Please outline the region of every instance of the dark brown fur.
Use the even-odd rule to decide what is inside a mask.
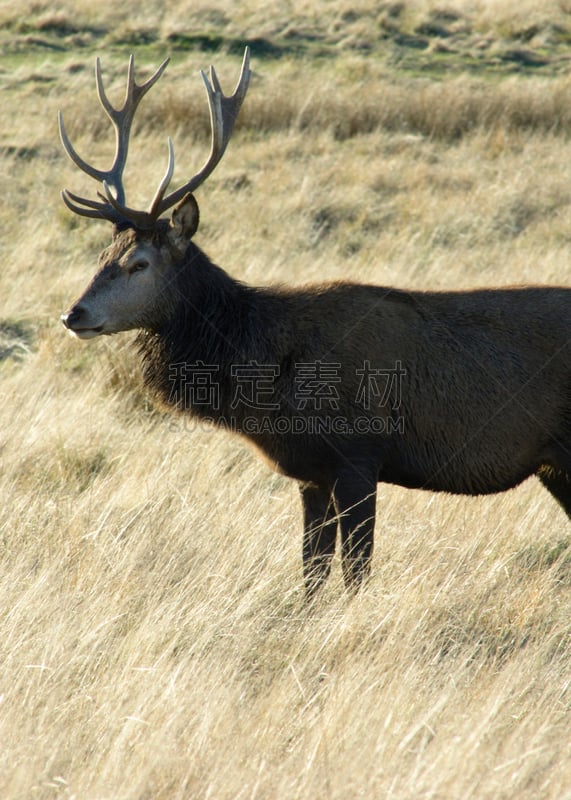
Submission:
[[[261,289],[242,285],[213,264],[191,241],[164,296],[158,321],[138,337],[146,383],[170,405],[242,432],[277,470],[299,481],[304,511],[304,571],[307,591],[310,595],[328,575],[338,526],[341,534],[343,572],[347,586],[358,586],[370,568],[377,482],[470,495],[505,491],[535,473],[571,517],[571,289],[554,287],[512,288],[449,292],[405,292],[387,288],[344,283],[297,289]],[[279,408],[270,410],[231,405],[237,389],[232,366],[253,363],[277,366],[272,396]],[[357,400],[359,381],[356,371],[367,359],[374,368],[391,369],[398,361],[405,371],[397,409],[390,400],[366,410]],[[309,403],[301,409],[296,382],[300,363],[338,363],[338,409],[330,402],[320,409]],[[177,375],[173,365],[216,364],[220,404],[192,404],[186,374]],[[251,429],[251,422],[278,418],[317,419],[325,423],[341,418],[348,424],[338,431],[275,432]],[[350,432],[352,422],[369,418],[384,421],[384,432]]]

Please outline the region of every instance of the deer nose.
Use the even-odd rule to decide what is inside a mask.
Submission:
[[[65,313],[61,315],[61,320],[64,325],[67,329],[72,330],[80,321],[83,315],[84,311],[83,307],[79,306],[74,306],[70,311]]]

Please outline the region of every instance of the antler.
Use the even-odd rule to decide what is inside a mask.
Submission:
[[[141,85],[137,85],[134,79],[134,57],[130,55],[126,97],[123,107],[119,109],[112,108],[103,87],[99,58],[96,62],[96,81],[98,97],[116,131],[116,151],[113,163],[109,170],[99,170],[90,165],[79,156],[67,136],[61,111],[59,117],[60,134],[64,148],[71,159],[83,171],[103,184],[104,194],[98,192],[101,202],[78,196],[66,189],[62,193],[63,200],[71,211],[83,216],[108,220],[115,223],[130,223],[139,228],[152,228],[161,214],[173,206],[187,193],[193,191],[205,181],[221,159],[231,137],[234,125],[247,90],[251,74],[249,67],[250,50],[246,46],[239,80],[233,94],[227,97],[223,93],[214,67],[210,66],[210,79],[201,71],[209,102],[212,135],[210,153],[204,165],[187,183],[164,197],[174,171],[174,150],[170,136],[168,140],[169,155],[167,169],[156,191],[148,211],[135,210],[125,205],[125,194],[122,177],[127,157],[131,125],[140,100],[163,73],[169,61],[165,60],[151,78]]]

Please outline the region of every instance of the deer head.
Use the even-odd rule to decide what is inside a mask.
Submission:
[[[224,96],[214,68],[210,67],[210,79],[201,71],[208,98],[211,124],[211,143],[210,154],[201,169],[186,183],[165,196],[174,172],[174,151],[170,136],[168,140],[168,166],[147,211],[133,209],[126,204],[123,175],[128,153],[130,131],[136,110],[142,98],[163,73],[168,63],[168,58],[144,84],[136,84],[134,76],[134,58],[130,57],[125,101],[121,108],[113,108],[104,91],[99,58],[96,62],[96,83],[99,100],[114,127],[116,136],[116,150],[112,165],[108,170],[97,169],[80,157],[71,143],[66,132],[61,111],[59,115],[60,136],[67,154],[82,171],[101,182],[103,191],[98,192],[98,201],[81,197],[65,189],[61,195],[70,211],[86,217],[113,222],[113,243],[100,254],[98,271],[85,292],[69,311],[62,315],[62,321],[69,331],[83,339],[138,328],[152,327],[161,322],[157,317],[165,307],[163,295],[169,283],[169,274],[181,260],[198,225],[198,208],[192,192],[206,180],[223,156],[248,87],[250,76],[249,51],[246,47],[239,80],[232,96]],[[173,209],[170,220],[161,217],[168,209]]]

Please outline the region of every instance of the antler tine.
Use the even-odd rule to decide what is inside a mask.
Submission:
[[[91,177],[101,181],[105,179],[107,173],[90,165],[82,158],[79,155],[73,146],[66,132],[62,112],[58,110],[58,119],[60,136],[64,149],[70,158],[80,169]]]
[[[116,120],[116,111],[111,104],[104,89],[101,70],[101,62],[99,57],[96,57],[95,75],[97,94],[100,102],[111,121],[115,124]],[[129,63],[128,82],[130,77],[132,64],[133,64],[133,55],[131,54],[129,58]]]
[[[165,192],[171,180],[174,173],[174,149],[172,141],[170,137],[168,137],[169,158],[168,162],[167,169],[157,189],[149,209],[149,215],[153,218],[157,218],[161,214],[158,210]]]
[[[250,56],[250,49],[246,46],[239,80],[233,94],[227,97],[223,93],[214,68],[210,67],[210,79],[201,71],[209,102],[211,126],[211,146],[210,153],[203,167],[186,183],[168,195],[162,198],[168,184],[163,181],[153,201],[150,213],[157,217],[165,211],[173,206],[189,192],[193,191],[204,182],[216,167],[223,155],[231,136],[235,122],[247,91],[251,74],[249,66]]]
[[[122,219],[107,202],[104,203],[83,198],[67,190],[63,190],[61,194],[63,201],[70,210],[81,216],[98,219],[105,219],[118,224]]]

